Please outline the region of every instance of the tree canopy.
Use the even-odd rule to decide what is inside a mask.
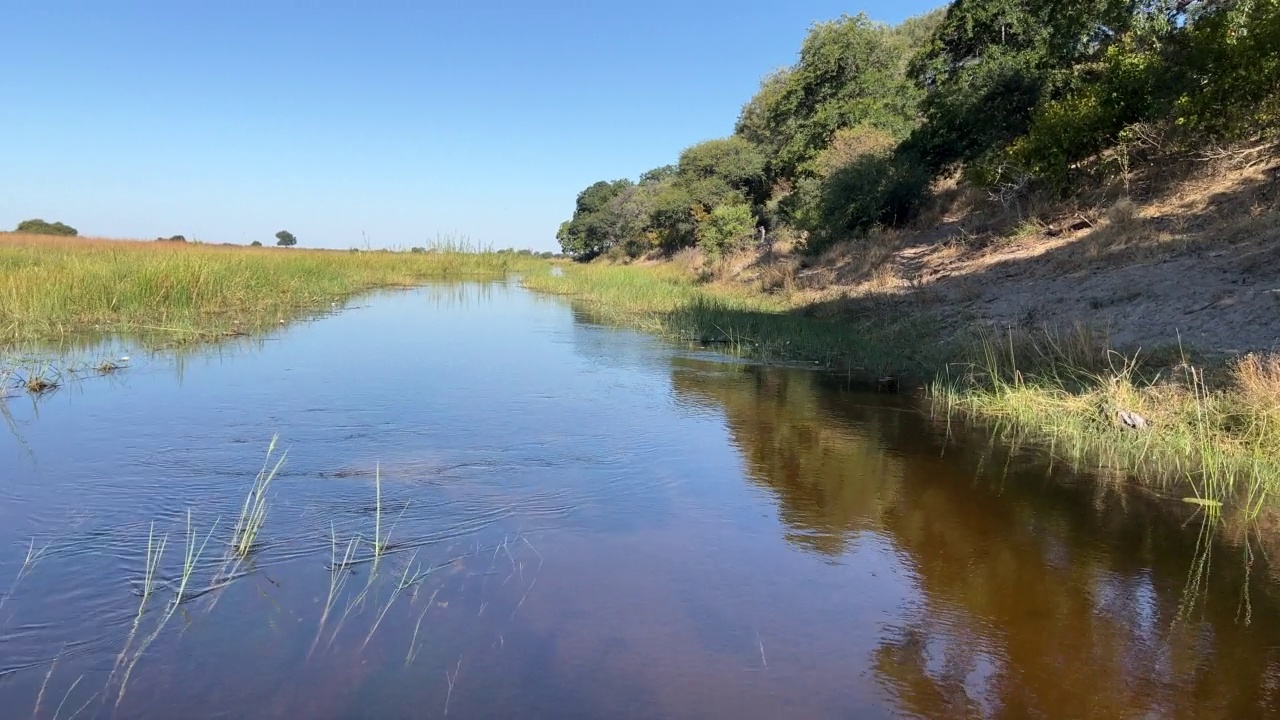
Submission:
[[[297,238],[290,232],[283,230],[276,233],[277,245],[283,247],[291,247],[297,244]]]
[[[31,219],[20,222],[17,226],[15,232],[22,233],[38,234],[69,237],[73,237],[78,235],[78,231],[74,228],[61,222],[56,222],[50,223],[40,219]]]
[[[564,251],[582,259],[613,251],[630,256],[700,245],[715,253],[728,251],[759,227],[796,229],[812,251],[911,219],[928,200],[932,183],[960,171],[964,181],[987,187],[1006,184],[1010,176],[1061,192],[1091,173],[1089,161],[1117,147],[1138,124],[1158,126],[1172,144],[1184,146],[1263,135],[1280,138],[1280,0],[958,0],[893,27],[860,14],[812,25],[792,65],[769,73],[742,108],[732,136],[700,142],[681,151],[676,163],[645,172],[639,179],[594,183],[580,194],[573,216],[558,233]]]

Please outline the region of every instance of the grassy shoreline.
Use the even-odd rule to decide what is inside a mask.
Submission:
[[[923,388],[933,410],[942,415],[954,413],[996,423],[1020,440],[1044,447],[1053,457],[1109,480],[1138,483],[1171,498],[1186,501],[1214,515],[1223,514],[1251,521],[1274,515],[1280,475],[1280,357],[1250,356],[1197,369],[1177,352],[1125,357],[1085,329],[1060,335],[990,337],[977,332],[947,336],[930,317],[813,317],[802,304],[737,283],[706,283],[673,263],[642,266],[587,265],[568,267],[562,276],[529,276],[523,282],[532,290],[570,296],[603,322],[623,324],[684,341],[711,343],[739,355],[766,361],[801,362],[867,385],[886,374],[907,379],[905,384]],[[1120,419],[1122,410],[1142,417],[1146,429],[1126,429]]]
[[[179,343],[256,332],[309,313],[326,309],[353,295],[378,288],[411,285],[430,279],[502,274],[544,265],[544,261],[507,253],[477,252],[447,247],[425,253],[358,252],[214,246],[179,243],[134,242],[0,233],[0,346],[62,340],[91,333],[141,335],[154,342]]]

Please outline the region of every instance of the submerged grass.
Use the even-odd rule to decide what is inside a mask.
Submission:
[[[430,252],[398,253],[232,247],[195,244],[121,241],[0,233],[0,345],[29,341],[55,340],[91,332],[134,333],[165,342],[180,342],[261,330],[373,288],[410,285],[437,278],[494,275],[546,267],[545,261],[512,253],[483,252],[457,243],[442,242]]]
[[[675,263],[646,266],[570,266],[560,275],[532,275],[523,282],[533,290],[574,296],[581,310],[600,322],[628,325],[683,340],[713,344],[732,353],[768,361],[792,360],[866,381],[893,374],[927,386],[936,410],[992,421],[1016,434],[1016,442],[1038,444],[1077,468],[1128,482],[1142,483],[1215,514],[1225,512],[1251,521],[1275,513],[1280,479],[1280,356],[1249,355],[1227,364],[1211,364],[1208,371],[1193,367],[1178,350],[1125,357],[1112,350],[1106,338],[1082,326],[1068,333],[1039,332],[996,336],[986,333],[944,336],[928,317],[904,318],[872,310],[869,315],[820,318],[787,297],[766,293],[742,284],[705,282]],[[1140,417],[1147,427],[1131,430],[1120,420]]]

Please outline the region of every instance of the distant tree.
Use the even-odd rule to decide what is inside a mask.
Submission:
[[[256,240],[251,242],[251,247],[262,247],[263,244],[260,241]]]
[[[70,237],[78,235],[78,231],[74,228],[59,222],[49,223],[41,219],[30,219],[19,223],[15,232]]]
[[[297,238],[290,232],[283,230],[275,234],[277,241],[277,245],[283,247],[291,247],[297,244]]]
[[[175,235],[168,237],[160,237],[156,238],[156,242],[186,242],[186,238],[182,235]]]
[[[608,206],[613,199],[633,184],[627,179],[611,182],[600,181],[583,190],[578,196],[573,218],[563,224],[556,235],[564,251],[584,259],[589,259],[603,252],[619,240],[616,218],[609,210]]]
[[[423,254],[427,252],[426,248],[421,246],[415,246],[411,248],[410,252],[416,254]]]

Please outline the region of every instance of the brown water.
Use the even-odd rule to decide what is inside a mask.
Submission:
[[[1276,591],[1262,558],[1230,545],[1198,545],[1197,524],[1153,515],[1146,504],[1048,466],[1041,456],[1010,451],[984,434],[931,421],[906,399],[844,391],[812,373],[734,363],[583,321],[566,303],[496,283],[432,287],[371,298],[362,307],[282,331],[278,337],[187,357],[135,357],[121,374],[74,383],[36,402],[22,395],[6,402],[9,432],[0,436],[0,658],[0,717],[27,718],[494,718],[1249,718],[1280,714],[1280,627]],[[255,551],[241,563],[228,550],[236,517],[275,432],[288,450]],[[139,614],[149,532],[169,537],[152,594]],[[198,542],[208,538],[180,603],[174,602],[182,568],[188,510]],[[380,468],[384,557],[371,562],[377,512],[375,468]],[[338,557],[358,537],[351,567],[331,569],[335,536]]]

